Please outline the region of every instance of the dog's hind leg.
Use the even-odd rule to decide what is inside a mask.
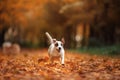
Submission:
[[[52,57],[50,56],[49,57],[49,61],[51,65],[54,61]]]

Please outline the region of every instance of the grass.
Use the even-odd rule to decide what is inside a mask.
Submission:
[[[85,47],[76,49],[75,51],[83,53],[97,54],[104,55],[120,55],[120,45],[111,45],[113,46],[109,46],[95,47]]]

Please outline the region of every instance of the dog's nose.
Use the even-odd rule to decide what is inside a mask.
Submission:
[[[59,50],[61,50],[61,47],[59,47]]]

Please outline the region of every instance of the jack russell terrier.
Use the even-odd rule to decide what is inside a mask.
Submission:
[[[54,58],[56,58],[60,59],[62,65],[64,65],[64,59],[65,51],[63,47],[63,46],[65,43],[64,39],[62,37],[61,41],[57,41],[57,40],[52,38],[48,32],[45,33],[48,39],[49,39],[50,45],[48,50],[48,54],[51,61],[53,62]]]

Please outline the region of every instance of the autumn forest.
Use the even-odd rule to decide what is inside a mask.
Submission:
[[[58,80],[120,80],[120,0],[0,0],[0,80]],[[52,63],[50,63],[50,58],[48,54],[49,41],[44,32],[48,32],[54,38],[58,40],[64,39],[65,41],[64,47],[65,51],[65,64],[63,65],[60,64],[59,60],[56,60]]]

